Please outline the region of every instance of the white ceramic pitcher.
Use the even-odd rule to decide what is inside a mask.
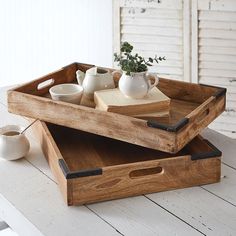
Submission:
[[[147,71],[143,72],[131,72],[131,75],[126,75],[126,71],[120,72],[122,71],[114,71],[113,74],[118,73],[122,75],[119,81],[119,88],[122,93],[126,96],[134,99],[138,99],[143,98],[147,95],[150,90],[158,84],[159,80],[159,79],[155,73],[148,73]],[[152,76],[155,80],[153,84],[151,84],[151,78]]]
[[[8,125],[1,128],[0,129],[0,158],[2,158],[8,160],[15,160],[23,157],[28,153],[30,146],[29,142],[25,135],[26,134],[21,133],[24,129],[25,128],[15,125]]]
[[[76,77],[79,84],[79,85],[83,86],[84,91],[84,95],[90,98],[93,98],[94,94],[94,92],[99,90],[110,89],[115,88],[114,79],[113,81],[113,76],[110,72],[110,71],[105,69],[96,67],[93,67],[89,69],[85,73],[79,70],[76,71]]]

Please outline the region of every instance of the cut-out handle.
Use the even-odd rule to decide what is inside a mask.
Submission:
[[[196,119],[196,123],[197,121],[198,123],[203,121],[210,112],[210,108],[207,108],[207,109],[201,112]]]
[[[50,87],[55,83],[53,82],[55,82],[53,78],[51,78],[47,80],[42,82],[37,85],[37,89],[40,90]]]
[[[194,122],[198,123],[204,121],[206,118],[207,120],[210,115],[211,117],[212,112],[212,108],[215,107],[217,98],[215,96],[211,96],[211,97],[207,99],[207,100],[194,110],[188,115],[185,117],[188,118],[190,122]]]
[[[160,174],[164,172],[164,169],[160,166],[156,166],[158,167],[146,168],[142,169],[134,170],[129,173],[129,177],[133,179],[136,178],[144,177],[148,175]]]

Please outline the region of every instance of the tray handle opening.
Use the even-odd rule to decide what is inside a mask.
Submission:
[[[195,122],[200,123],[205,121],[203,120],[210,118],[214,112],[214,108],[217,101],[216,101],[217,99],[213,96],[212,96],[209,98],[203,103],[189,114],[186,116],[189,118],[190,122]]]
[[[197,117],[195,118],[197,123],[199,123],[203,121],[206,117],[207,116],[208,116],[210,112],[210,108],[206,108],[206,109],[200,112],[201,113],[197,115],[199,116],[195,116]]]
[[[142,169],[134,170],[129,173],[129,177],[132,179],[143,177],[147,176],[148,175],[160,174],[164,173],[164,171],[163,167],[159,166],[155,167]]]
[[[48,79],[42,82],[37,85],[37,90],[41,90],[51,87],[55,82],[56,81],[52,78]]]

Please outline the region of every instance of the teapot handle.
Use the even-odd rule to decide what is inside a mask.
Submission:
[[[112,72],[112,76],[113,76],[117,73],[121,75],[122,75],[122,71],[118,70],[116,70]]]
[[[76,72],[76,76],[78,83],[78,84],[82,86],[83,81],[85,76],[85,73],[80,70],[77,70]]]
[[[148,84],[149,86],[148,91],[149,91],[158,84],[159,80],[158,76],[154,73],[149,73],[147,74]],[[154,77],[155,79],[155,81],[152,85],[151,81],[151,77]]]

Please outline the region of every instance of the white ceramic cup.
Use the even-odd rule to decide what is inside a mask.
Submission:
[[[67,102],[75,104],[79,104],[81,100],[83,92],[83,87],[77,84],[73,84],[67,83],[69,84],[59,84],[54,86],[49,89],[50,94],[53,100],[58,100]]]
[[[0,129],[0,157],[6,160],[15,160],[19,159],[23,157],[28,153],[30,146],[29,142],[25,135],[24,134],[20,134],[20,132],[24,130],[24,127],[19,126],[15,125],[8,125],[1,128]]]

